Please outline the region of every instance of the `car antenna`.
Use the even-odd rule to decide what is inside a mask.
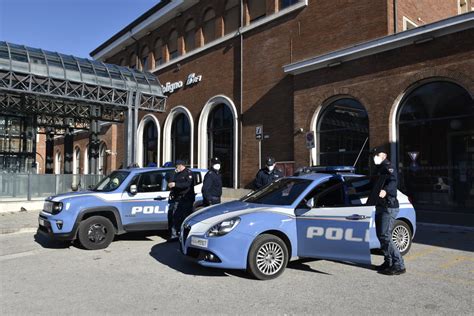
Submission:
[[[363,145],[359,152],[359,153],[353,165],[353,167],[355,167],[359,159],[366,144],[368,140],[368,136],[365,140]]]

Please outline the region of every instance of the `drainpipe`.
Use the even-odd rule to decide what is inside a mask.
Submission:
[[[394,28],[394,32],[395,34],[398,33],[398,19],[397,4],[397,0],[393,0],[393,10]]]
[[[242,31],[244,20],[244,0],[241,0],[240,3],[240,27],[239,31],[240,39],[240,115],[239,124],[240,142],[240,146],[238,146],[239,150],[239,162],[238,162],[240,166],[236,167],[238,171],[237,178],[237,184],[236,188],[239,186],[241,175],[240,173],[242,169],[240,167],[242,164],[242,148],[243,134],[242,129],[243,123],[242,125],[243,103],[243,36]]]

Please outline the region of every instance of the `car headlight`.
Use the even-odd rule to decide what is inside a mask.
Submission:
[[[63,208],[63,203],[61,202],[54,202],[52,206],[52,214],[57,214],[61,212]]]
[[[211,227],[207,233],[207,236],[210,237],[222,236],[225,235],[234,229],[240,222],[240,218],[236,217],[236,218],[229,219],[222,222]]]

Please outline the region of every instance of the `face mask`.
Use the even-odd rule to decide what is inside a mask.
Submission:
[[[213,167],[213,169],[218,170],[216,171],[220,170],[221,166],[220,164],[214,164]]]
[[[382,158],[378,156],[374,156],[373,160],[375,164],[376,165],[380,165],[383,161],[383,159]]]
[[[270,172],[273,171],[275,166],[273,165],[271,166],[267,166],[267,167]]]

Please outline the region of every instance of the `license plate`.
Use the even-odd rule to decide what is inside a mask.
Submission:
[[[195,237],[191,237],[191,245],[206,248],[208,247],[208,240],[206,239]]]
[[[38,221],[40,226],[45,226],[45,221],[43,219],[39,218]]]

